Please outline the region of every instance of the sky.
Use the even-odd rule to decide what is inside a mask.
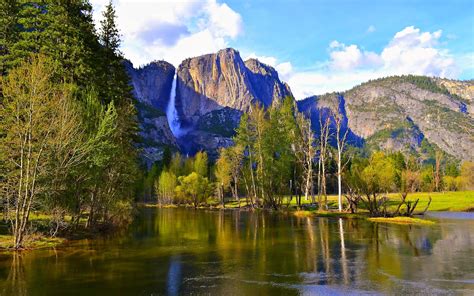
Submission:
[[[122,37],[121,52],[137,67],[155,60],[165,60],[177,66],[186,58],[214,52],[229,47],[237,49],[244,60],[253,57],[276,68],[281,79],[289,84],[296,99],[336,91],[343,91],[368,80],[392,75],[411,74],[435,76],[464,80],[474,78],[474,1],[444,0],[419,1],[415,0],[381,0],[377,1],[347,0],[256,0],[252,1],[246,0],[113,0],[117,13],[117,21]],[[96,23],[101,19],[101,12],[109,0],[92,0]]]

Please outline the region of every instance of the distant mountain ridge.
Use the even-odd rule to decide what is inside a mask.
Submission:
[[[299,109],[315,120],[325,108],[337,113],[342,104],[349,129],[371,147],[399,151],[419,152],[424,139],[458,159],[474,159],[474,116],[471,96],[462,97],[444,87],[444,83],[455,83],[444,79],[408,75],[406,76],[382,78],[364,83],[340,94],[329,94],[311,97],[298,102]],[[463,82],[456,80],[457,90],[473,88],[472,81]]]
[[[176,70],[171,64],[163,61],[154,62],[135,70],[130,63],[125,63],[134,88],[142,131],[144,155],[151,161],[158,160],[165,145],[191,154],[198,150],[206,150],[215,155],[218,148],[232,144],[231,137],[242,113],[250,110],[252,104],[258,103],[266,107],[277,104],[287,96],[292,96],[289,86],[280,80],[275,69],[255,59],[243,61],[238,51],[228,48],[218,52],[184,60]],[[313,129],[318,132],[320,114],[342,112],[353,144],[364,145],[373,149],[383,149],[408,151],[412,153],[420,153],[425,143],[433,144],[458,159],[474,159],[474,81],[460,81],[409,75],[378,79],[364,83],[344,92],[310,97],[297,102],[298,109],[312,119]],[[177,138],[172,134],[166,115],[170,95],[175,95],[175,108],[182,128],[186,130],[185,135]],[[176,93],[172,94],[171,87],[175,75]]]

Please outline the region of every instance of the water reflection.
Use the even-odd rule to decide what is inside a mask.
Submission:
[[[181,266],[180,257],[178,256],[172,256],[171,259],[170,266],[168,271],[167,288],[167,294],[170,295],[179,295],[179,292],[182,279],[181,276]]]
[[[287,216],[279,214],[216,211],[210,212],[179,209],[144,209],[140,216],[127,232],[112,238],[75,242],[56,251],[47,250],[18,254],[5,254],[0,256],[0,289],[2,295],[62,295],[66,291],[70,294],[139,294],[143,295],[162,294],[174,295],[194,293],[199,294],[261,294],[336,294],[373,292],[387,294],[445,294],[453,292],[470,295],[474,290],[474,220],[442,222],[434,226],[412,226],[377,224],[359,220],[331,219]]]

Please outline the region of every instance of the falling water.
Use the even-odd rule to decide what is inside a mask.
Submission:
[[[174,136],[178,138],[179,137],[183,135],[183,130],[181,129],[181,125],[179,120],[178,113],[176,108],[176,104],[175,100],[176,96],[176,87],[177,77],[175,73],[173,80],[170,95],[169,101],[166,112],[168,122],[171,130]]]

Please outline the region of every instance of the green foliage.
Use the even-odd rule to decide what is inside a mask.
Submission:
[[[136,107],[139,111],[138,117],[139,116],[142,118],[146,118],[151,119],[166,116],[166,113],[148,104],[140,102],[136,102]]]
[[[165,204],[169,204],[173,202],[174,200],[175,190],[177,182],[177,180],[176,175],[175,175],[171,172],[165,170],[161,172],[161,173],[155,184],[159,202]]]
[[[195,155],[194,160],[193,167],[193,171],[203,177],[207,177],[208,175],[208,157],[206,152],[200,151]]]
[[[463,187],[466,190],[473,190],[474,188],[474,162],[468,161],[466,161],[462,163],[461,168],[461,175],[462,179]]]
[[[385,202],[385,198],[380,198],[379,194],[387,193],[395,189],[396,185],[397,175],[398,174],[395,161],[391,157],[386,155],[382,152],[375,152],[370,158],[369,160],[355,160],[351,165],[348,176],[346,179],[349,187],[351,191],[361,196],[361,198],[372,216],[386,215]]]
[[[177,176],[181,176],[183,172],[183,167],[182,169],[183,161],[181,154],[178,152],[174,154],[173,154],[172,158],[170,162],[169,170],[175,175]]]
[[[177,196],[182,200],[191,201],[196,209],[201,203],[205,202],[210,195],[212,191],[212,187],[207,178],[202,176],[195,172],[193,172],[186,176],[180,176],[178,179],[179,184],[175,190]]]
[[[445,175],[447,176],[456,177],[460,175],[460,170],[458,164],[459,163],[453,162],[451,161],[446,164],[445,171]]]
[[[222,204],[224,200],[224,194],[227,189],[231,186],[232,176],[232,162],[230,152],[231,154],[231,149],[221,148],[218,159],[215,167],[214,174],[216,178],[217,187],[219,188],[221,196]]]

